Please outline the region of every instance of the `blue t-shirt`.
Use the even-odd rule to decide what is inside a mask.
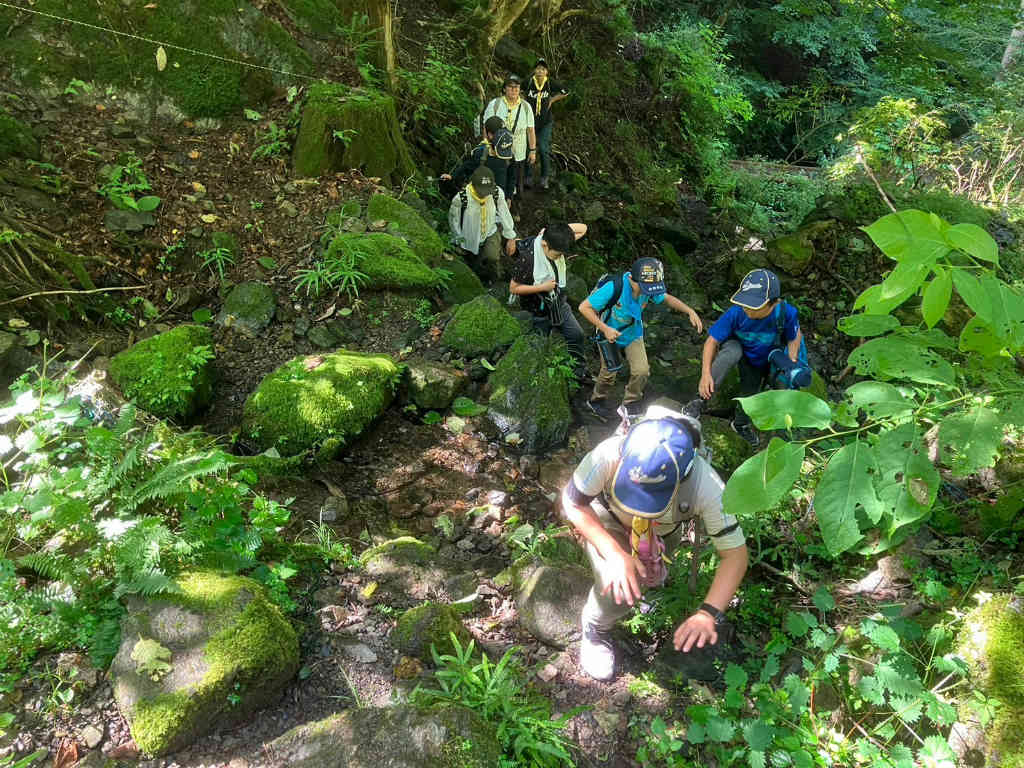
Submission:
[[[664,294],[648,296],[642,293],[638,299],[634,299],[628,277],[630,272],[622,274],[623,288],[618,301],[605,321],[611,327],[622,332],[616,340],[617,345],[624,347],[643,336],[642,312],[648,303],[661,304],[664,300]],[[603,316],[615,291],[615,280],[610,280],[602,286],[596,289],[589,295],[588,300],[599,316]]]
[[[748,317],[741,307],[733,305],[710,327],[709,334],[720,344],[735,336],[740,342],[746,357],[751,365],[760,368],[768,365],[768,354],[780,343],[784,346],[796,338],[799,329],[798,312],[796,308],[781,301],[769,316],[756,320]],[[785,312],[784,317],[781,342],[776,341],[779,312]]]

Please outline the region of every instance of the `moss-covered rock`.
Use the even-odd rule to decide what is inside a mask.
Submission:
[[[181,749],[217,727],[229,727],[250,717],[254,711],[272,702],[299,666],[297,635],[276,606],[269,601],[262,586],[248,578],[193,571],[178,578],[181,593],[136,603],[122,623],[122,644],[112,666],[114,695],[121,713],[127,718],[135,744],[146,754],[159,755]]]
[[[540,454],[565,441],[572,423],[567,379],[562,370],[570,364],[564,341],[560,336],[543,337],[535,334],[529,334],[519,338],[500,362],[488,383],[491,393],[488,400],[488,417],[504,436],[514,433],[519,435],[519,446],[525,453]]]
[[[332,457],[351,439],[359,435],[392,401],[401,370],[391,358],[383,355],[365,355],[342,350],[323,356],[294,358],[267,376],[245,402],[241,432],[245,438],[264,449],[275,447],[282,455],[290,456],[316,449],[322,457]]]
[[[368,176],[379,177],[387,184],[400,183],[416,171],[397,120],[392,96],[372,89],[354,89],[340,84],[320,82],[310,87],[293,153],[293,162],[296,172],[304,176],[318,176],[324,173],[358,168]]]
[[[409,399],[420,408],[442,410],[447,408],[468,383],[468,377],[463,371],[435,362],[424,360],[411,360],[407,364],[409,387]]]
[[[432,290],[441,284],[441,276],[422,261],[403,239],[386,233],[371,233],[367,234],[344,232],[337,235],[330,243],[327,254],[328,258],[349,254],[354,257],[356,269],[367,276],[365,287],[371,290]]]
[[[522,333],[520,325],[496,299],[489,295],[482,295],[457,308],[454,315],[445,328],[441,338],[441,344],[454,350],[463,356],[470,357],[493,354],[496,350],[515,341]]]
[[[403,654],[419,658],[428,662],[432,661],[431,645],[435,648],[439,654],[452,654],[455,650],[449,635],[454,634],[463,649],[467,646],[471,638],[470,634],[463,624],[456,608],[450,605],[427,602],[419,606],[407,610],[398,620],[390,636],[391,644]]]
[[[791,275],[800,275],[810,266],[815,254],[814,240],[835,227],[836,222],[832,220],[819,220],[808,225],[794,233],[777,238],[767,244],[769,261],[776,267]]]
[[[241,253],[240,245],[236,236],[232,233],[221,231],[211,233],[211,244],[214,249],[223,249],[229,252],[232,258],[237,260]]]
[[[590,187],[588,179],[582,174],[571,171],[561,175],[568,190],[583,198],[589,197],[590,193]]]
[[[456,259],[443,262],[440,268],[450,273],[447,283],[441,298],[445,304],[452,305],[468,303],[478,296],[485,294],[487,289],[473,270],[463,260]]]
[[[375,546],[365,551],[360,557],[360,563],[366,571],[372,575],[384,575],[395,569],[416,565],[423,565],[430,562],[436,555],[434,548],[413,537],[400,537]]]
[[[414,208],[406,203],[384,194],[377,194],[372,197],[367,207],[367,218],[371,221],[382,220],[388,222],[389,230],[399,232],[407,241],[412,249],[423,262],[431,266],[439,266],[444,248],[444,243],[437,233]]]
[[[28,126],[8,114],[0,108],[0,162],[12,156],[17,156],[29,159],[35,159],[39,157],[39,145]]]
[[[702,428],[703,439],[712,452],[711,464],[725,479],[754,453],[754,448],[732,429],[729,420],[708,416],[704,416],[702,420]]]
[[[166,332],[142,341],[112,358],[109,369],[112,380],[125,396],[156,416],[167,418],[189,418],[211,402],[214,376],[213,367],[212,334],[208,328],[195,325],[183,325]]]
[[[666,271],[666,282],[671,293],[699,313],[706,312],[711,306],[704,287],[696,277],[690,263],[684,260],[670,243],[662,243],[662,258]]]
[[[986,750],[986,765],[1017,768],[1024,766],[1024,741],[1020,738],[1024,727],[1024,598],[1016,595],[995,595],[966,616],[957,639],[957,652],[968,664],[971,681],[988,697],[999,701],[1001,705],[989,729]],[[961,708],[961,721],[976,718],[966,701]]]
[[[557,647],[565,647],[578,632],[581,612],[593,582],[593,577],[589,569],[577,566],[541,566],[533,571],[517,593],[515,599],[520,621],[524,628],[543,643]]]
[[[253,281],[238,284],[229,294],[217,319],[218,324],[239,329],[248,334],[255,335],[267,327],[273,318],[276,310],[276,298],[270,285]]]
[[[402,704],[380,708],[370,707],[350,709],[317,722],[306,723],[291,730],[271,743],[267,750],[280,764],[296,768],[451,768],[492,768],[499,765],[502,752],[493,726],[469,709],[447,704],[424,709]]]
[[[103,27],[133,31],[140,39],[98,35],[94,29],[39,16],[9,16],[15,12],[0,9],[0,27],[10,32],[0,38],[0,59],[8,64],[15,80],[29,86],[54,85],[62,89],[72,80],[92,81],[117,87],[125,103],[139,105],[143,114],[155,84],[160,99],[169,99],[185,114],[199,116],[221,116],[236,113],[244,106],[256,106],[272,94],[274,86],[286,86],[295,82],[288,75],[242,67],[233,63],[182,53],[168,47],[168,67],[158,74],[155,66],[140,67],[139,62],[152,62],[153,46],[141,38],[156,39],[192,49],[215,51],[225,58],[254,60],[271,69],[304,74],[311,72],[312,59],[278,23],[246,1],[210,0],[203,2],[146,4],[138,3],[99,4],[85,0],[38,0],[33,9]],[[61,40],[60,55],[54,55],[49,40]]]

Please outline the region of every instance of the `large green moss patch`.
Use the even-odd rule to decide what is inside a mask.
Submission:
[[[360,169],[368,176],[381,178],[386,184],[399,183],[414,173],[415,169],[398,122],[392,97],[376,90],[351,88],[336,83],[317,83],[310,87],[293,153],[293,164],[297,173],[304,176],[318,176],[326,172]]]
[[[342,350],[328,355],[295,358],[268,375],[245,402],[242,427],[243,436],[264,450],[274,446],[285,457],[315,449],[327,457],[335,455],[344,444],[361,433],[392,401],[400,372],[398,365],[389,357],[381,355],[365,355]]]
[[[39,157],[39,146],[30,129],[24,124],[0,109],[0,162],[5,160],[12,156],[18,156],[31,159]]]
[[[457,308],[455,314],[446,327],[441,338],[441,343],[468,357],[490,354],[503,346],[510,344],[518,338],[522,332],[520,325],[495,298],[489,295],[482,295]]]
[[[382,220],[387,222],[393,230],[405,237],[413,251],[428,265],[435,266],[439,264],[445,244],[437,233],[414,208],[403,202],[387,195],[377,194],[372,197],[367,207],[367,218],[371,221]]]
[[[353,256],[356,268],[367,276],[366,288],[373,290],[431,290],[440,286],[441,276],[424,263],[403,239],[386,233],[341,233],[331,241],[327,254],[328,260],[346,253]]]
[[[112,358],[109,369],[112,379],[126,397],[154,415],[166,418],[189,418],[209,403],[212,397],[213,378],[212,357],[212,335],[209,329],[194,325],[184,325],[142,341]]]

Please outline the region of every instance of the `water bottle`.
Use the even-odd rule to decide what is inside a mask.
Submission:
[[[613,341],[609,341],[599,332],[594,338],[597,344],[604,368],[609,372],[615,372],[621,369],[623,365],[621,353],[617,344]]]

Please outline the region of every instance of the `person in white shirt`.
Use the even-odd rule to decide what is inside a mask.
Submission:
[[[611,680],[615,674],[615,650],[609,632],[642,595],[644,588],[660,586],[667,579],[666,557],[679,543],[686,513],[699,515],[721,559],[702,607],[680,623],[673,636],[674,648],[682,652],[716,643],[724,613],[744,577],[749,560],[743,533],[734,517],[724,513],[721,501],[724,484],[709,463],[696,452],[702,442],[698,421],[655,404],[647,411],[648,418],[633,425],[628,433],[605,439],[582,459],[561,496],[563,514],[582,536],[595,580],[581,615],[582,633],[579,662],[586,673],[597,680]]]
[[[505,191],[510,200],[523,193],[526,163],[535,164],[537,160],[537,139],[535,131],[535,118],[532,106],[520,97],[521,81],[518,76],[509,75],[503,83],[503,95],[491,100],[486,107],[482,116],[483,121],[492,116],[497,116],[503,118],[506,128],[513,134],[513,161],[509,164],[508,181]]]
[[[449,211],[449,225],[455,243],[465,251],[478,274],[485,282],[501,280],[503,276],[500,237],[505,239],[505,253],[511,257],[515,252],[516,233],[513,219],[503,190],[496,185],[492,171],[484,165],[474,171],[468,184],[453,197]]]

